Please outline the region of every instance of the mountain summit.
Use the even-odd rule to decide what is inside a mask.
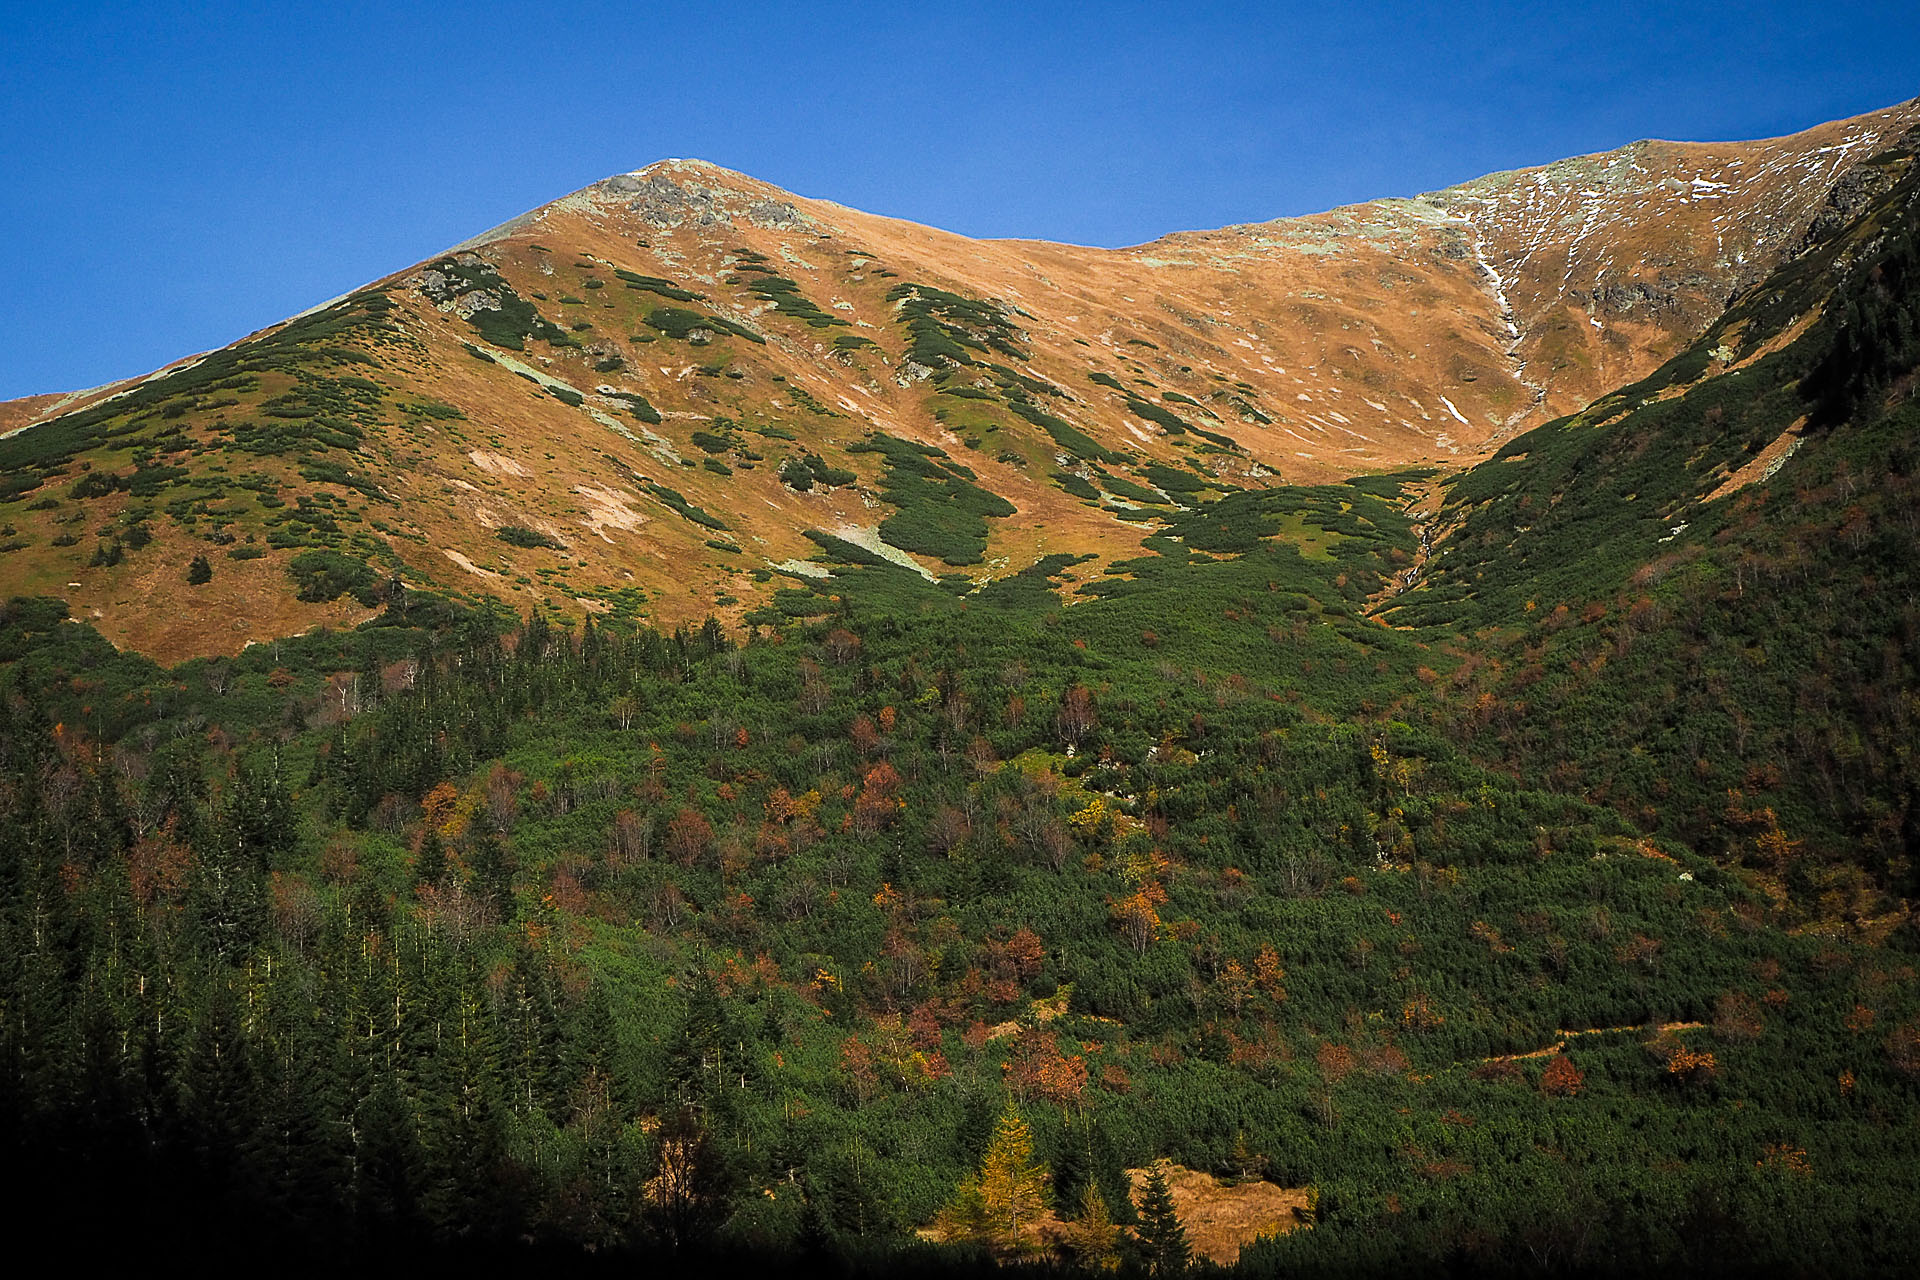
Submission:
[[[678,623],[712,613],[734,623],[774,604],[783,579],[819,577],[822,547],[885,559],[966,590],[1058,553],[1121,562],[1193,496],[1413,468],[1454,469],[1661,366],[1797,251],[1825,221],[1843,220],[1880,188],[1873,159],[1920,124],[1919,100],[1778,140],[1717,144],[1655,142],[1484,178],[1433,193],[1106,250],[1032,241],[981,241],[796,195],[701,160],[666,160],[577,191],[331,304],[220,350],[107,389],[0,404],[0,507],[9,593],[59,596],[116,643],[166,659],[234,651],[249,642],[370,617],[399,585],[471,601]],[[187,581],[198,556],[212,583]]]

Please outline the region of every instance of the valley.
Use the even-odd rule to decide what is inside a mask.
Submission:
[[[350,1266],[743,1267],[808,1274],[1410,1275],[1774,1271],[1902,1275],[1915,1251],[1920,1161],[1920,606],[1920,100],[1772,141],[1636,145],[1400,199],[1111,249],[967,238],[794,195],[704,162],[669,160],[600,182],[245,340],[114,386],[0,406],[0,1121],[36,1184],[19,1208],[87,1261],[187,1250],[219,1265],[311,1252]]]

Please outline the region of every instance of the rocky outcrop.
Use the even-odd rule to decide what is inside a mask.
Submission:
[[[713,191],[679,184],[662,175],[643,176],[630,174],[613,177],[602,184],[603,189],[614,195],[630,197],[624,207],[645,224],[664,230],[688,226],[699,228],[730,227],[733,222],[722,208]]]

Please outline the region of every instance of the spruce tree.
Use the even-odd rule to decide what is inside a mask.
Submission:
[[[472,872],[472,888],[476,894],[495,908],[503,920],[511,920],[514,910],[513,883],[515,868],[514,862],[483,808],[475,816],[469,839],[467,860]]]
[[[676,1099],[685,1105],[710,1101],[723,1075],[727,1012],[708,966],[706,952],[697,952],[683,979],[685,999],[682,1023],[669,1046],[667,1056],[667,1078]]]
[[[417,886],[427,887],[436,886],[447,873],[447,862],[444,844],[437,829],[429,823],[423,834],[420,846],[415,859],[414,878]]]
[[[1156,1163],[1149,1171],[1139,1208],[1141,1221],[1138,1230],[1144,1256],[1150,1274],[1155,1277],[1179,1276],[1185,1273],[1191,1262],[1191,1248],[1174,1206],[1161,1163]]]

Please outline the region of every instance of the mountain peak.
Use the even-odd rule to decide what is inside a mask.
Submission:
[[[765,608],[781,573],[809,573],[819,534],[923,572],[984,583],[1060,552],[1122,562],[1194,494],[1318,482],[1409,467],[1454,468],[1655,369],[1699,336],[1733,297],[1790,255],[1820,217],[1841,217],[1879,181],[1872,159],[1920,115],[1910,104],[1784,139],[1732,144],[1650,143],[1301,218],[1174,235],[1128,250],[975,239],[802,197],[704,160],[669,159],[602,179],[362,291],[204,358],[88,395],[5,406],[0,454],[15,495],[5,511],[24,543],[8,561],[63,589],[109,637],[169,657],[218,651],[353,612],[289,600],[279,588],[302,555],[354,551],[362,570],[445,592],[591,612],[618,606],[667,623]],[[243,590],[226,610],[129,608],[121,563],[91,563],[50,509],[25,510],[36,489],[84,462],[92,504],[178,558],[207,537],[241,539]],[[169,489],[224,452],[243,455],[262,499],[168,499],[167,514],[131,486]],[[953,493],[934,506],[917,455]],[[182,447],[189,461],[154,468],[154,458]],[[175,586],[162,576],[141,587],[163,599]]]

